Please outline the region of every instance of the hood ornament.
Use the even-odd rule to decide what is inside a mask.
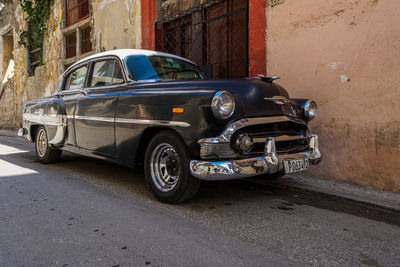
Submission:
[[[277,76],[265,76],[261,74],[259,74],[258,77],[263,81],[270,82],[274,82],[272,81],[276,80],[281,78]]]
[[[290,101],[286,97],[282,96],[276,96],[272,97],[265,97],[264,100],[272,102],[279,105],[284,105],[289,103]]]

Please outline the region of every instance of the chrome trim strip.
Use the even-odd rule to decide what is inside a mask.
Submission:
[[[289,99],[283,96],[275,96],[271,97],[265,97],[264,100],[272,102],[279,105],[285,105],[289,103],[290,102]]]
[[[156,120],[138,119],[116,118],[91,116],[73,115],[52,115],[30,114],[23,114],[23,118],[28,121],[36,123],[54,126],[65,126],[67,119],[72,119],[96,121],[106,122],[115,123],[113,122],[122,123],[135,124],[158,125],[170,126],[183,127],[188,127],[192,126],[189,123],[181,121]]]
[[[114,123],[115,121],[115,119],[114,118],[106,117],[101,117],[89,116],[75,115],[75,119],[82,120],[100,121],[103,122],[110,122]]]
[[[207,138],[201,139],[197,142],[201,145],[203,143],[225,143],[230,142],[230,140],[232,136],[236,131],[240,129],[248,126],[261,124],[272,123],[282,122],[287,121],[291,121],[299,123],[306,124],[300,120],[294,119],[292,119],[286,116],[276,116],[274,117],[264,117],[250,118],[246,118],[236,121],[232,122],[224,131],[220,136],[212,138]]]
[[[157,120],[137,119],[133,119],[121,118],[117,118],[116,121],[117,123],[121,123],[140,124],[161,125],[169,126],[186,127],[190,127],[191,125],[189,123],[180,121],[173,121],[161,120]]]
[[[280,135],[282,136],[278,136],[274,137],[276,142],[283,141],[292,141],[296,140],[307,139],[307,137],[302,135],[291,136],[289,135]],[[254,137],[256,138],[253,138],[254,143],[264,143],[269,139],[266,137],[258,137],[260,138]]]
[[[53,115],[33,114],[23,114],[23,120],[25,120],[31,122],[42,124],[53,126],[63,126],[65,121],[65,116],[63,115],[59,115],[53,114]]]

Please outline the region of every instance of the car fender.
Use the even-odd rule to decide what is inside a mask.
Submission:
[[[30,141],[35,141],[35,133],[34,128],[40,126],[44,126],[46,130],[48,136],[49,144],[54,146],[59,147],[63,146],[66,135],[66,125],[67,119],[64,105],[61,99],[57,98],[47,98],[43,99],[37,100],[28,103],[24,106],[23,119],[23,128],[25,128],[27,132],[26,139]]]

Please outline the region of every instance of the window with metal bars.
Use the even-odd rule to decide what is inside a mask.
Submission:
[[[209,78],[217,79],[228,78],[239,78],[248,76],[248,0],[209,0],[200,5],[178,13],[156,22],[156,49],[162,51],[188,58],[201,66]]]
[[[89,0],[65,0],[66,2],[65,7],[66,5],[66,26],[68,27],[88,17],[90,13],[89,2]]]
[[[82,29],[81,30],[81,54],[85,54],[86,53],[92,51],[92,45],[90,35],[91,31],[91,27],[89,26]]]
[[[65,36],[67,37],[65,38],[66,42],[66,58],[71,58],[76,56],[76,41],[77,43],[76,36],[76,32],[74,32]]]

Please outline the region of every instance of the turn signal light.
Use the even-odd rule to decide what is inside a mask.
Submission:
[[[173,113],[184,113],[184,108],[173,108]]]

